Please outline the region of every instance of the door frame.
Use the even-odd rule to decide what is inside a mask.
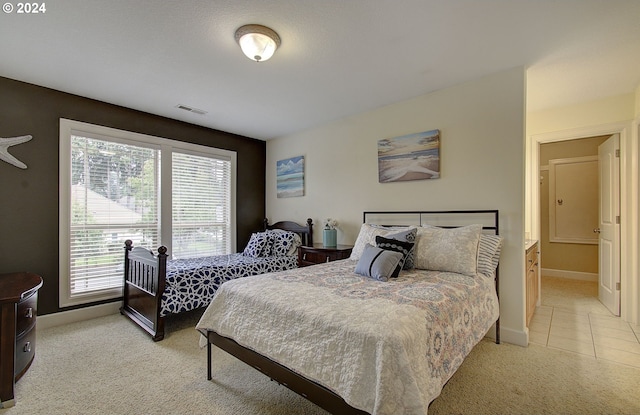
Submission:
[[[604,135],[620,134],[620,213],[622,221],[620,236],[621,310],[621,316],[622,320],[636,324],[640,324],[640,315],[639,311],[640,295],[638,289],[640,282],[637,257],[638,249],[638,131],[637,122],[620,122],[615,123],[571,129],[540,134],[530,135],[526,148],[526,155],[525,190],[529,200],[525,205],[525,224],[531,239],[540,240],[540,196],[539,192],[540,162],[539,153],[541,144],[579,139]],[[635,125],[635,132],[631,129]]]

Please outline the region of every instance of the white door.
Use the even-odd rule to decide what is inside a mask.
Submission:
[[[619,135],[615,134],[598,147],[600,201],[599,214],[599,228],[593,231],[599,233],[599,300],[616,316],[620,316],[620,250],[619,167]]]

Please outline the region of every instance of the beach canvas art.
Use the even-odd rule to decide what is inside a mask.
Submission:
[[[277,161],[277,197],[282,198],[304,196],[304,156],[296,156],[288,159]]]
[[[438,129],[417,133],[393,138],[378,140],[378,155],[379,183],[414,180],[435,179],[440,177],[440,133]]]

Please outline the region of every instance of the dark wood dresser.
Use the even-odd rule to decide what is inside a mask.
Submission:
[[[0,274],[0,408],[7,408],[14,405],[14,386],[16,381],[20,379],[29,368],[35,356],[37,301],[37,291],[43,284],[41,276],[32,273],[20,272],[20,273]]]
[[[349,245],[338,245],[335,247],[324,247],[321,243],[310,246],[300,246],[298,249],[298,266],[300,267],[349,258],[351,254],[353,246]]]

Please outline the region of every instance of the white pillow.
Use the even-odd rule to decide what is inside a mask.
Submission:
[[[416,227],[386,227],[364,223],[363,222],[349,259],[355,260],[359,260],[365,248],[366,244],[376,246],[376,236],[386,236],[395,233],[399,231],[412,229]]]
[[[462,227],[446,229],[427,225],[418,229],[415,248],[415,268],[459,273],[464,275],[473,276],[477,275],[478,247],[483,225],[476,224]]]

